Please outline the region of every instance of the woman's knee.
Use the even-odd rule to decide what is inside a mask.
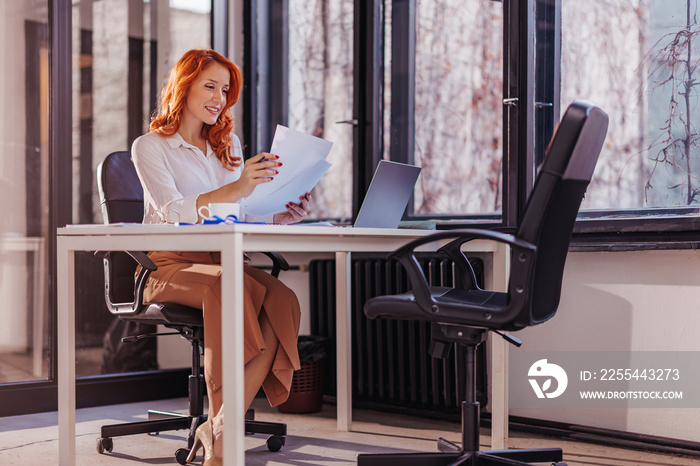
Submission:
[[[218,298],[220,301],[221,297],[221,288],[222,290],[221,274],[219,273],[211,282],[208,287],[207,292],[208,293],[212,294]]]

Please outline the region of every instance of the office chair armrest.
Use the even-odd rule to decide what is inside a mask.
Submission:
[[[146,253],[141,251],[124,251],[132,257],[143,269],[147,269],[151,272],[157,270],[158,267],[154,264],[152,260],[148,257]]]
[[[141,266],[141,268],[135,280],[134,289],[134,302],[133,302],[130,310],[124,313],[129,313],[138,314],[142,306],[143,300],[143,296],[148,277],[152,271],[157,270],[157,266],[153,262],[144,252],[138,251],[124,251],[128,254]]]
[[[457,238],[439,249],[455,260],[462,285],[469,289],[476,289],[476,280],[473,270],[466,257],[460,250],[461,245],[475,239],[488,239],[509,244],[514,247],[533,251],[537,248],[532,244],[519,239],[512,235],[484,229],[460,229],[434,233],[411,241],[388,256],[397,260],[405,267],[416,302],[423,311],[430,313],[435,311],[437,304],[432,298],[429,285],[424,273],[415,255],[415,249],[419,247],[433,242],[453,238]]]
[[[469,229],[464,229],[446,230],[424,236],[411,241],[395,251],[392,256],[401,254],[410,253],[418,247],[433,242],[451,238],[456,238],[460,239],[462,244],[475,239],[488,239],[508,244],[516,247],[534,251],[537,246],[517,238],[513,235],[491,230],[481,229]]]
[[[273,276],[277,278],[279,275],[280,271],[287,271],[290,267],[288,263],[284,257],[280,253],[276,252],[260,252],[267,256],[271,259],[272,263],[272,269],[270,273]]]
[[[502,242],[508,243],[515,248],[523,248],[527,250],[534,250],[535,246],[531,244],[516,238],[508,233],[498,232],[497,236],[490,235],[495,231],[477,229],[461,236],[438,249],[438,251],[447,255],[452,259],[455,265],[456,277],[456,286],[461,285],[462,289],[481,289],[477,283],[476,279],[476,275],[471,264],[466,255],[461,248],[463,244],[474,239],[482,239],[487,238]],[[473,232],[480,232],[478,235]],[[458,230],[463,232],[465,230]]]
[[[137,262],[141,267],[134,283],[134,300],[129,302],[117,303],[113,302],[110,295],[109,287],[105,286],[105,302],[109,311],[113,314],[118,315],[130,315],[137,314],[141,311],[143,299],[143,294],[147,279],[151,272],[157,270],[157,266],[153,262],[143,251],[119,251],[127,254]],[[105,284],[110,283],[111,256],[111,252],[101,251],[96,251],[95,256],[102,258],[104,263]]]
[[[124,252],[133,258],[141,267],[150,271],[154,271],[157,270],[157,266],[148,257],[146,253],[139,251],[119,251]],[[109,258],[110,251],[95,251],[94,255],[104,260]]]

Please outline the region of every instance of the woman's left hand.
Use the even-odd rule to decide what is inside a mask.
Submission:
[[[300,196],[300,202],[297,204],[290,202],[286,205],[286,211],[273,215],[273,223],[283,224],[296,223],[307,217],[310,211],[310,194],[306,193],[304,196]]]

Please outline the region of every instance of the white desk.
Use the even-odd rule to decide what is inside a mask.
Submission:
[[[337,366],[337,424],[340,431],[351,430],[351,363],[350,278],[351,252],[389,252],[417,237],[432,233],[428,230],[397,230],[310,226],[242,225],[173,226],[169,225],[146,226],[142,225],[109,226],[99,225],[78,225],[58,229],[58,381],[59,465],[75,465],[75,251],[116,250],[157,250],[220,251],[222,264],[222,307],[240,312],[224,312],[222,318],[224,367],[223,374],[223,395],[226,405],[226,434],[224,438],[225,465],[244,465],[244,427],[243,360],[243,270],[242,251],[315,252],[333,252],[336,258]],[[507,420],[507,406],[499,403],[506,398],[506,372],[505,359],[491,365],[491,381],[493,405],[493,448],[505,448]],[[468,250],[487,253],[494,258],[487,277],[487,284],[505,290],[509,264],[508,247],[498,243],[480,240],[468,243]],[[499,338],[490,340],[492,358],[504,358],[505,342]]]

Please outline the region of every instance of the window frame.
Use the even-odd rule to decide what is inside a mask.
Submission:
[[[574,238],[579,244],[598,249],[609,249],[613,243],[626,250],[632,249],[685,248],[690,247],[695,248],[698,241],[695,236],[700,230],[700,215],[693,216],[689,213],[700,213],[700,206],[694,207],[683,207],[594,210],[586,210],[580,213],[574,229]],[[556,105],[560,104],[561,35],[567,32],[562,30],[561,22],[562,0],[537,0],[538,4],[546,8],[551,5],[552,11],[541,12],[537,19],[543,23],[539,25],[542,35],[535,38],[539,41],[543,41],[542,48],[553,50],[554,59],[536,71],[536,84],[543,79],[553,82],[552,102]],[[554,123],[560,119],[560,108],[554,108]],[[541,146],[535,148],[543,154],[547,141],[540,141]],[[554,30],[555,34],[549,34],[547,30]]]
[[[438,222],[438,229],[447,229],[478,225],[499,228],[515,228],[524,211],[528,195],[533,187],[536,167],[541,161],[555,127],[561,116],[560,87],[561,37],[562,33],[561,18],[562,0],[504,0],[504,48],[503,183],[502,216],[474,215],[450,215],[434,216]],[[664,247],[686,247],[679,244],[690,240],[690,248],[696,241],[692,233],[700,230],[700,216],[688,215],[700,212],[699,206],[686,208],[589,210],[580,213],[574,231],[576,240],[594,247],[608,248],[607,244],[619,243],[638,249]],[[404,34],[402,40],[411,56],[415,51],[415,44]],[[392,128],[392,148],[395,131],[412,134],[412,128]],[[412,155],[412,144],[404,144],[403,151]],[[415,30],[415,17],[405,16],[404,22],[412,21]],[[405,92],[392,89],[392,94],[405,96]],[[392,155],[392,160],[412,162],[412,158],[403,160]],[[407,52],[393,50],[394,58]],[[405,67],[395,72],[402,73],[412,68]],[[415,8],[415,0],[397,0],[411,3]],[[393,11],[393,19],[398,18]]]
[[[533,151],[534,127],[534,85],[532,33],[535,0],[504,0],[504,57],[503,192],[502,215],[434,215],[440,230],[478,225],[511,229],[517,225],[533,180]],[[377,164],[382,157],[383,125],[382,98],[383,72],[383,0],[374,0],[370,2],[355,1],[355,86],[354,119],[358,122],[355,128],[354,147],[353,218],[356,216]],[[416,0],[392,0],[392,6],[391,115],[390,160],[408,163],[414,162],[414,145],[415,121],[413,116],[415,84],[415,46]],[[421,219],[425,217],[413,215],[413,204],[409,203],[405,219]],[[395,82],[402,82],[402,87],[394,86]]]
[[[534,108],[534,61],[535,53],[532,41],[535,7],[535,0],[518,1],[514,0],[503,0],[504,20],[503,54],[504,58],[503,102],[502,209],[501,214],[490,215],[480,214],[473,215],[457,214],[433,215],[439,229],[461,228],[468,225],[504,228],[515,228],[524,209],[526,199],[533,184],[535,123]],[[414,80],[405,78],[406,72],[415,77],[415,19],[416,0],[393,0],[392,5],[392,86],[397,82],[406,83],[403,88],[392,87],[392,97],[391,160],[409,163],[413,162],[414,119],[400,116],[401,112],[413,112],[412,95],[415,89]],[[414,216],[410,210],[406,218],[419,219],[425,216]],[[398,103],[398,111],[393,107]]]
[[[534,182],[536,166],[542,158],[560,115],[561,0],[492,0],[503,3],[504,13],[503,156],[502,171],[502,211],[500,215],[434,215],[439,230],[471,226],[512,229],[518,225]],[[383,79],[384,21],[383,0],[360,1],[355,0],[354,81],[353,182],[352,211],[355,218],[376,166],[383,156]],[[416,0],[392,0],[392,84],[402,80],[404,88],[392,87],[390,159],[408,163],[413,162],[413,136],[416,128],[413,116],[415,80],[405,76],[415,77],[415,46]],[[594,243],[624,242],[637,243],[638,234],[644,232],[645,242],[638,247],[650,247],[668,240],[668,232],[694,232],[700,230],[700,218],[685,215],[677,209],[642,209],[635,211],[586,211],[581,213],[574,230],[581,240]],[[285,115],[286,102],[280,96],[286,95],[286,77],[271,74],[264,87],[248,94],[258,102],[246,101],[246,111],[270,115]],[[282,34],[273,35],[270,31],[285,25],[253,18],[246,36],[247,50],[254,50],[253,38],[268,42],[257,50],[285,50],[287,38]],[[259,71],[279,66],[285,61],[284,54],[273,60],[272,54],[262,57],[251,52],[246,58],[246,89],[255,89],[256,83],[253,79]],[[288,0],[267,0],[268,17],[287,18],[274,13],[276,9],[284,8]],[[246,119],[245,125],[260,128],[271,127],[273,118]],[[251,129],[247,141],[260,141],[260,134]],[[425,217],[412,215],[412,202],[405,218],[420,219]],[[614,218],[631,213],[636,214],[631,218]]]

